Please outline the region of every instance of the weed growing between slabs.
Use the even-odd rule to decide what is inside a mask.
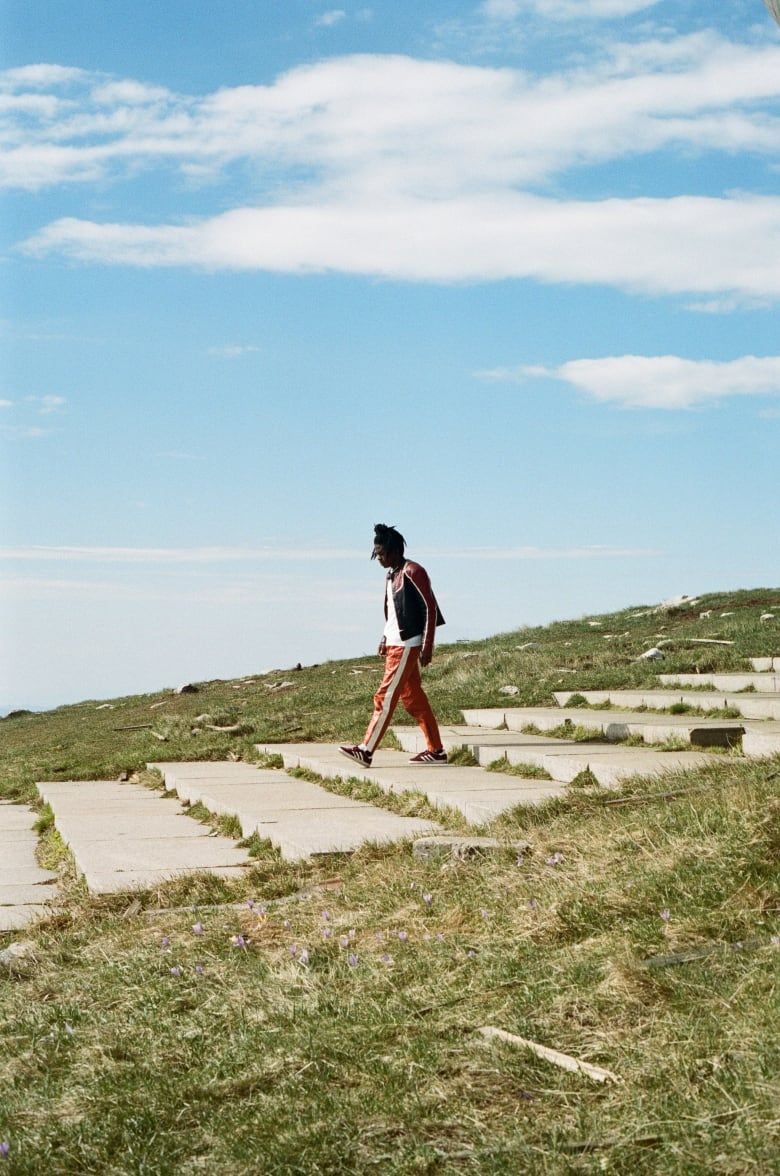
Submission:
[[[664,784],[636,779],[612,793],[584,784],[549,804],[513,810],[481,832],[530,843],[530,851],[455,863],[419,861],[404,844],[291,866],[257,839],[254,871],[240,886],[209,878],[183,880],[144,895],[135,914],[126,897],[90,898],[68,869],[68,855],[46,811],[41,813],[42,853],[65,867],[63,914],[32,931],[38,960],[28,973],[0,979],[0,1142],[9,1145],[0,1167],[15,1173],[126,1173],[559,1172],[707,1173],[774,1170],[777,1139],[778,1005],[776,997],[780,760],[752,763],[725,754],[705,770],[664,778]],[[157,758],[224,758],[228,750],[252,756],[245,735],[203,734],[184,722],[170,744],[109,727],[143,722],[158,695],[95,712],[95,703],[1,724],[2,792],[30,798],[35,778],[108,778]],[[365,718],[366,681],[355,690],[348,665],[301,672],[283,710],[259,678],[236,691],[259,738],[270,739],[274,721],[304,724],[319,738]],[[621,1081],[600,1086],[509,1046],[485,1043],[475,1030],[491,1024],[612,1070]],[[200,697],[167,700],[184,715],[213,711],[231,684],[203,684]],[[650,968],[642,961],[711,944],[747,944],[686,963]],[[485,695],[506,683],[512,654],[500,645],[529,637],[495,638],[498,667],[489,686],[486,666],[480,670]],[[478,643],[478,658],[462,658],[463,646],[444,652],[458,669],[485,658],[489,643]],[[569,659],[596,657],[589,631]],[[444,671],[438,680],[440,709],[450,695]],[[373,804],[422,801],[365,795]],[[561,658],[557,636],[543,674]],[[327,783],[359,795],[360,781]]]

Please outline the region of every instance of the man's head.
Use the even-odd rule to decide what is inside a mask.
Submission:
[[[371,558],[376,559],[383,568],[397,568],[404,561],[405,539],[393,526],[377,523],[374,529],[374,543]]]

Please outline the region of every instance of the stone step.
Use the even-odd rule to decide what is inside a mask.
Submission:
[[[780,656],[767,656],[747,659],[750,661],[753,671],[759,673],[769,673],[774,672],[780,674]]]
[[[440,828],[434,822],[401,816],[362,802],[335,794],[310,782],[291,777],[281,770],[263,769],[244,764],[153,763],[149,765],[162,772],[167,789],[176,791],[181,799],[202,804],[215,814],[236,816],[245,837],[255,833],[271,842],[286,860],[305,861],[313,855],[352,852],[369,842],[387,842],[426,835]]]
[[[754,719],[780,719],[780,697],[774,694],[748,693],[744,694],[736,693],[723,694],[711,691],[644,689],[627,690],[572,690],[555,692],[554,697],[559,707],[569,709],[566,704],[574,694],[584,698],[586,702],[596,706],[609,703],[616,707],[647,707],[662,710],[678,703],[682,703],[705,710],[727,708],[737,710],[742,717]]]
[[[549,736],[525,734],[519,731],[497,730],[474,724],[456,726],[439,725],[443,748],[448,751],[465,749],[476,756],[480,748],[496,749],[495,759],[503,758],[505,748],[516,745],[536,745],[547,747],[551,741]],[[426,748],[426,741],[419,728],[405,725],[392,728],[393,733],[400,744],[403,751],[409,755],[418,753]],[[490,762],[489,756],[485,762]],[[560,711],[555,712],[560,716]]]
[[[586,744],[570,744],[561,748],[543,750],[530,747],[515,747],[507,749],[507,758],[510,764],[517,766],[530,764],[545,769],[556,780],[569,783],[582,772],[589,770],[600,785],[613,788],[632,776],[662,776],[671,772],[688,771],[716,762],[721,762],[719,757],[698,752],[659,752],[637,748],[623,750],[615,745],[590,743]]]
[[[763,758],[780,754],[780,722],[768,722],[760,724],[748,724],[743,739],[743,753],[750,758]]]
[[[371,768],[364,768],[340,755],[336,746],[308,743],[257,745],[262,754],[282,755],[285,768],[305,768],[326,778],[359,779],[371,782],[387,793],[419,792],[436,808],[458,810],[472,823],[481,824],[519,805],[535,805],[553,797],[564,795],[566,790],[560,783],[489,773],[480,768],[409,764],[407,754],[381,749],[376,752]]]
[[[183,813],[178,803],[138,785],[104,781],[38,782],[38,791],[54,812],[56,827],[73,853],[76,866],[91,893],[115,893],[156,886],[170,879],[204,872],[227,878],[241,878],[251,863],[249,855],[227,838],[213,836],[208,828]]]
[[[710,687],[718,691],[738,692],[748,690],[766,693],[780,693],[780,675],[769,673],[683,673],[681,674],[658,674],[658,681],[665,686],[687,686]]]
[[[38,866],[35,855],[39,837],[33,827],[39,814],[25,805],[0,802],[0,932],[19,930],[50,913],[57,894],[56,882],[57,875]]]
[[[738,720],[699,719],[682,716],[646,715],[625,711],[612,711],[608,712],[568,708],[563,715],[560,708],[527,707],[462,712],[468,724],[485,722],[486,727],[495,728],[503,723],[509,731],[522,731],[524,727],[534,726],[543,731],[556,729],[567,723],[604,736],[609,741],[624,740],[631,736],[640,737],[648,744],[663,743],[674,740],[699,746],[733,746],[739,743],[745,726]]]

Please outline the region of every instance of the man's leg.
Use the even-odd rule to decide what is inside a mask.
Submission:
[[[409,672],[410,664],[416,664],[413,654],[419,655],[420,651],[400,646],[388,646],[385,662],[385,672],[381,683],[374,697],[374,712],[364,736],[363,745],[371,756],[379,744],[386,731],[403,690],[406,677]]]
[[[434,752],[443,748],[437,721],[422,685],[419,663],[419,648],[411,651],[416,655],[405,677],[400,696],[400,700],[407,711],[418,723],[425,737],[428,750]]]

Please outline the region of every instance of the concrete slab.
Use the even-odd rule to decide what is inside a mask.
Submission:
[[[543,731],[556,729],[567,723],[601,735],[608,741],[620,741],[632,736],[641,738],[647,743],[664,743],[672,739],[700,746],[733,746],[739,743],[744,727],[739,720],[702,719],[690,718],[684,715],[643,715],[625,711],[600,712],[587,709],[567,708],[564,714],[559,707],[510,708],[500,711],[508,732],[522,731],[524,727],[532,725]],[[468,721],[475,712],[464,711],[464,716]],[[491,740],[501,738],[491,731]]]
[[[569,710],[567,703],[574,693],[584,698],[589,704],[598,706],[608,702],[617,707],[645,707],[662,710],[680,702],[704,710],[726,708],[735,709],[743,718],[764,719],[780,719],[780,697],[772,693],[719,693],[714,691],[670,689],[637,689],[633,690],[584,690],[555,692],[554,697],[559,707]]]
[[[508,746],[523,745],[532,745],[547,746],[550,742],[550,737],[523,733],[519,730],[493,730],[470,724],[463,726],[440,726],[440,733],[445,750],[466,749],[475,754],[478,747],[494,747],[502,749]],[[403,751],[409,754],[415,754],[425,749],[426,745],[424,737],[417,727],[393,727],[393,733],[400,743]],[[561,722],[560,711],[556,710],[559,726]]]
[[[35,851],[37,841],[32,842],[12,842],[3,844],[0,850],[3,871],[14,870],[18,868],[32,867],[36,866]]]
[[[161,883],[169,877],[202,872],[222,874],[225,869],[239,871],[252,863],[248,854],[228,838],[213,836],[208,828],[183,813],[178,802],[141,786],[110,781],[87,782],[43,782],[38,785],[39,792],[49,803],[73,854],[77,869],[85,877],[89,890],[98,893],[112,893]]]
[[[0,830],[7,831],[26,831],[30,830],[38,815],[26,805],[3,802],[0,806]]]
[[[709,686],[718,691],[739,692],[743,690],[753,690],[766,693],[780,693],[780,675],[768,673],[694,673],[692,674],[659,674],[658,679],[664,686]]]
[[[639,749],[628,751],[593,744],[582,747],[581,752],[576,752],[571,747],[568,751],[540,752],[530,748],[514,748],[507,751],[507,759],[512,765],[534,764],[548,771],[555,781],[570,782],[583,771],[589,770],[600,784],[607,787],[616,785],[632,775],[656,776],[675,771],[691,770],[713,762],[716,757],[699,752],[656,752]]]
[[[409,765],[406,753],[380,749],[376,754],[371,768],[364,768],[345,759],[331,745],[291,744],[275,745],[277,754],[281,754],[287,767],[302,766],[327,778],[355,778],[370,781],[387,793],[419,792],[437,807],[454,807],[479,824],[520,803],[537,803],[549,795],[563,793],[562,785],[536,779],[525,780],[519,777],[498,776],[473,767]],[[533,746],[553,744],[557,741],[535,740]],[[480,808],[481,796],[485,804]]]
[[[51,902],[56,898],[57,892],[56,887],[52,885],[11,884],[7,885],[0,884],[0,906],[4,907],[19,905],[43,905]]]
[[[126,893],[151,889],[169,882],[201,872],[227,880],[240,881],[245,875],[246,871],[245,867],[211,867],[206,871],[198,871],[190,868],[176,869],[113,871],[102,871],[89,868],[84,871],[84,876],[89,892],[96,894],[107,894]]]
[[[338,796],[304,780],[297,780],[280,771],[269,772],[270,779],[253,782],[234,782],[192,780],[178,781],[177,792],[180,797],[194,803],[203,803],[212,811],[219,814],[237,814],[240,808],[249,808],[258,813],[265,809],[284,810],[352,809],[358,802],[347,797]]]
[[[561,783],[536,780],[527,782],[525,787],[488,788],[479,790],[449,790],[440,792],[433,786],[429,787],[426,793],[428,799],[437,808],[458,810],[469,822],[476,824],[487,823],[502,814],[521,805],[536,805],[552,798],[565,795],[567,790]]]
[[[0,932],[16,931],[27,927],[49,913],[46,907],[35,905],[18,905],[14,906],[0,907]]]
[[[179,762],[163,761],[152,761],[147,764],[147,768],[159,771],[165,780],[170,776],[176,779],[192,778],[203,779],[224,779],[229,778],[238,779],[242,778],[253,779],[259,771],[267,770],[245,762],[223,761],[183,761]]]
[[[34,846],[38,843],[38,835],[30,825],[25,829],[9,829],[5,830],[0,827],[0,855],[3,855],[3,847],[10,844],[26,844]]]
[[[215,867],[248,865],[249,861],[247,854],[225,838],[204,836],[197,839],[166,838],[154,839],[147,838],[139,839],[129,837],[114,841],[76,842],[77,863],[88,863],[84,868],[96,873],[140,871],[157,871],[168,872],[178,869],[194,872]]]
[[[754,672],[758,673],[771,672],[780,673],[780,656],[767,656],[748,659]]]
[[[4,863],[0,860],[0,887],[7,885],[35,885],[58,881],[58,875],[54,872],[42,869],[35,864],[24,866],[5,867]]]
[[[283,811],[276,815],[269,813],[255,825],[259,837],[269,838],[287,860],[305,860],[311,856],[340,852],[353,852],[368,843],[385,843],[433,834],[441,828],[436,822],[401,816],[374,807],[363,807],[350,811],[318,811],[316,823],[312,822],[310,813],[294,813]]]
[[[759,726],[748,724],[743,739],[743,753],[750,758],[765,758],[780,754],[780,722],[767,722]]]
[[[209,835],[211,831],[199,822],[189,818],[184,814],[160,815],[159,811],[150,816],[143,814],[123,814],[121,824],[117,822],[115,815],[110,813],[84,814],[80,812],[60,813],[56,819],[56,827],[67,845],[104,841],[121,841],[128,838],[137,840],[180,839],[202,838]]]

